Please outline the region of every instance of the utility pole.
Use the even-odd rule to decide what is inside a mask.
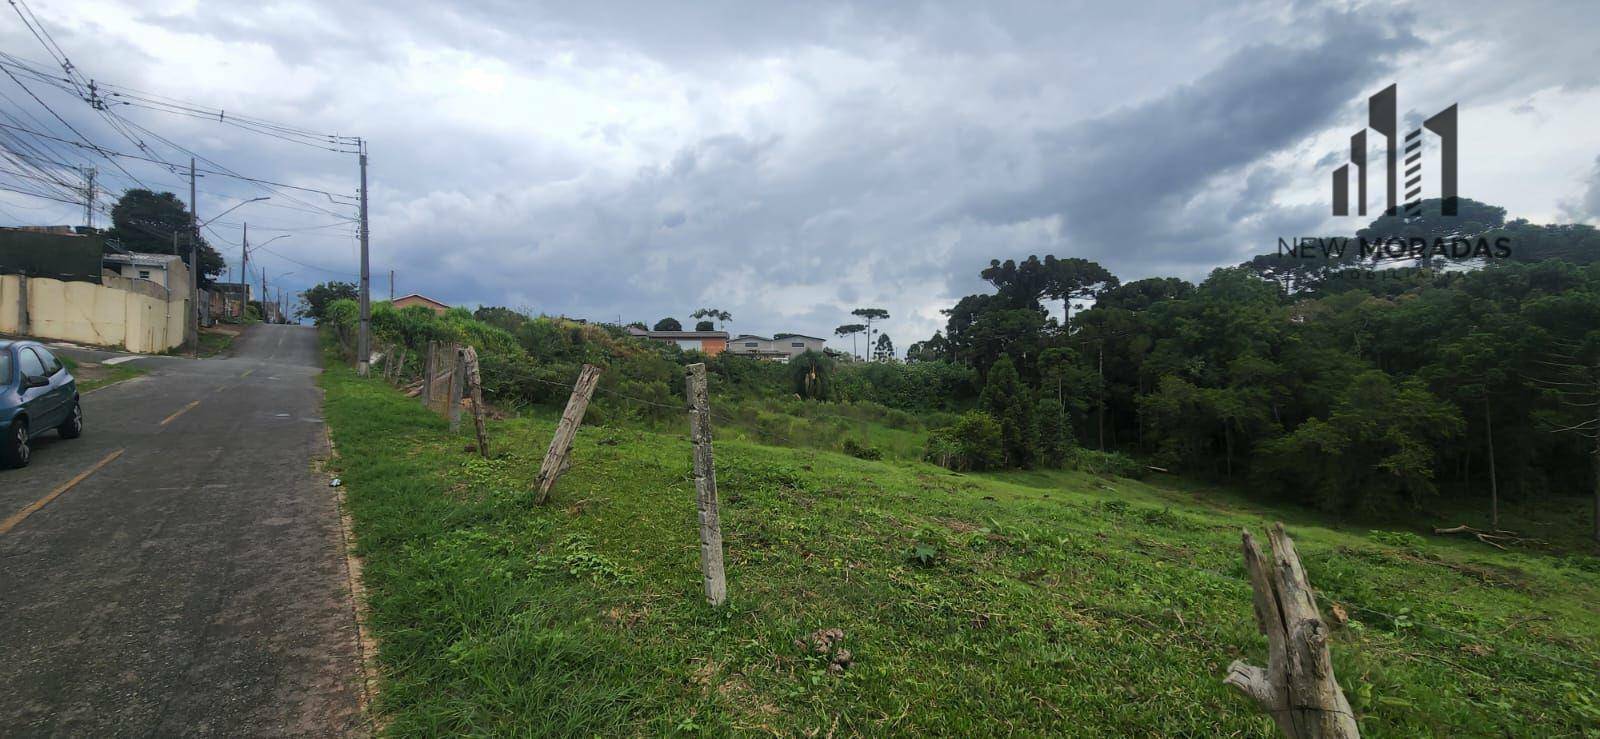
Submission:
[[[241,246],[241,266],[239,283],[240,289],[240,313],[239,318],[243,319],[247,313],[248,303],[248,223],[243,222],[243,238]]]
[[[370,371],[370,286],[367,157],[365,140],[358,140],[360,175],[360,228],[360,318],[357,348],[357,370],[359,376],[367,376]]]
[[[395,298],[395,272],[392,268],[389,272],[389,298],[392,303]]]
[[[270,300],[268,292],[267,279],[267,271],[264,265],[261,269],[262,291],[262,298],[261,302],[263,307],[262,312],[263,313],[262,320],[269,323],[266,308]]]
[[[90,166],[81,169],[86,181],[85,188],[85,225],[92,231],[94,227],[94,207],[96,195],[96,186],[95,181],[97,174],[97,168]]]
[[[191,228],[190,241],[190,338],[192,342],[192,348],[198,349],[199,340],[200,310],[198,302],[198,282],[200,278],[200,268],[197,249],[199,237],[196,209],[196,176],[195,159],[191,157],[189,172],[190,183],[190,224]]]

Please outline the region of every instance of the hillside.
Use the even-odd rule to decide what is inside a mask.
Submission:
[[[365,573],[383,680],[379,718],[394,735],[875,734],[1274,735],[1270,719],[1220,683],[1232,659],[1265,660],[1239,553],[1239,530],[1287,522],[1327,613],[1349,614],[1332,641],[1336,670],[1368,736],[1580,735],[1600,730],[1600,572],[1592,557],[1494,549],[1476,542],[1338,526],[1298,508],[1263,508],[1226,493],[1063,471],[962,474],[912,460],[865,461],[833,452],[720,438],[716,449],[731,602],[714,610],[701,597],[687,427],[618,420],[584,427],[551,506],[536,508],[525,494],[555,425],[548,409],[490,424],[494,459],[481,460],[415,401],[332,360],[322,382]],[[803,640],[838,628],[848,660],[817,656]]]

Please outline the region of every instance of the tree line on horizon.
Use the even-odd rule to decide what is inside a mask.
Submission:
[[[983,388],[977,418],[947,430],[938,457],[966,466],[1019,467],[1060,464],[1061,450],[1075,438],[1085,447],[1135,455],[1154,466],[1197,477],[1240,482],[1276,497],[1339,511],[1416,507],[1440,495],[1482,502],[1495,519],[1502,497],[1523,501],[1588,492],[1595,496],[1596,538],[1600,538],[1600,250],[1600,237],[1591,226],[1505,222],[1503,209],[1468,200],[1460,218],[1441,218],[1433,200],[1421,218],[1381,217],[1358,234],[1368,238],[1509,238],[1511,254],[1463,268],[1430,256],[1397,271],[1350,254],[1327,260],[1269,254],[1214,271],[1200,284],[1163,276],[1124,283],[1093,262],[1046,257],[992,262],[981,274],[994,291],[965,297],[946,311],[946,328],[908,348],[909,361],[954,363],[975,369]],[[1064,299],[1069,307],[1059,321],[1044,309],[1043,298]]]

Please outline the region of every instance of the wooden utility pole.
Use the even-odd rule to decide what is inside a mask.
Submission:
[[[702,362],[685,367],[686,385],[693,452],[693,470],[701,549],[701,564],[706,597],[711,605],[720,607],[727,599],[727,590],[725,578],[719,504],[716,487],[711,420],[708,395],[706,367]]]
[[[486,427],[485,409],[482,398],[480,373],[477,355],[473,347],[467,346],[462,349],[463,365],[473,410],[478,450],[483,458],[489,458],[488,438]]]
[[[541,505],[546,503],[553,488],[566,466],[571,447],[601,373],[601,367],[585,364],[582,368],[543,461],[535,485],[535,503]]]
[[[1287,739],[1353,739],[1360,736],[1354,714],[1334,675],[1327,642],[1329,632],[1318,611],[1315,598],[1295,548],[1280,522],[1268,531],[1273,558],[1267,561],[1248,529],[1242,535],[1243,554],[1254,593],[1254,610],[1258,627],[1268,640],[1268,665],[1265,669],[1237,660],[1231,664],[1225,682],[1255,700],[1274,720]]]
[[[461,412],[460,401],[463,395],[465,370],[460,346],[456,344],[450,344],[450,370],[447,387],[447,413],[450,433],[459,432]]]

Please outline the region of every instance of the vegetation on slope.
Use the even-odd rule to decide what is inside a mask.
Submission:
[[[1599,729],[1600,575],[1592,558],[1495,551],[1479,543],[1336,527],[1301,511],[1260,509],[1227,496],[1057,470],[962,476],[922,462],[861,460],[833,452],[773,447],[719,436],[717,454],[731,599],[723,610],[707,607],[700,590],[689,451],[684,429],[625,420],[584,427],[551,506],[533,507],[526,492],[555,425],[549,412],[491,423],[496,458],[480,460],[437,418],[382,383],[334,365],[321,380],[365,573],[384,680],[380,707],[392,735],[635,735],[640,733],[1214,735],[1272,736],[1272,722],[1220,684],[1231,659],[1263,660],[1238,549],[1238,530],[1287,520],[1327,613],[1348,613],[1332,644],[1337,672],[1368,736],[1579,735]],[[806,642],[832,629],[843,638],[823,655]]]

